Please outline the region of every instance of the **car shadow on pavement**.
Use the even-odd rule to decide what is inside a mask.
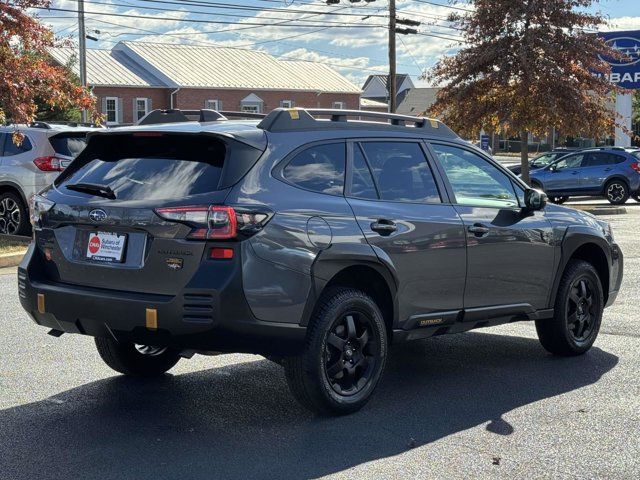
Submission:
[[[558,358],[548,355],[534,339],[479,333],[470,333],[393,347],[385,376],[371,402],[360,413],[340,418],[314,417],[296,403],[288,392],[280,367],[266,360],[239,364],[151,380],[138,380],[117,376],[78,387],[45,400],[0,411],[0,479],[147,479],[316,478],[381,458],[392,456],[487,422],[486,430],[498,435],[509,435],[520,427],[503,421],[502,416],[515,408],[593,384],[616,365],[619,358],[596,347],[582,357]]]

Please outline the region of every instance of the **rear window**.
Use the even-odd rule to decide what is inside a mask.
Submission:
[[[87,142],[86,135],[85,133],[75,133],[71,134],[63,134],[54,136],[49,138],[49,141],[55,152],[59,155],[75,158],[86,146]]]
[[[88,151],[88,159],[73,163],[67,170],[58,186],[80,183],[96,184],[111,187],[117,200],[171,200],[211,192],[218,189],[225,161],[226,147],[222,141],[204,136],[186,136],[166,135],[158,137],[140,137],[132,136],[122,137],[106,135],[98,143],[95,154]]]

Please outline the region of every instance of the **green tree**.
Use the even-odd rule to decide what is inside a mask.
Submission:
[[[467,13],[451,15],[462,31],[465,44],[455,55],[442,58],[430,74],[431,79],[444,86],[431,110],[454,128],[467,135],[475,135],[481,130],[518,132],[521,142],[522,179],[529,183],[528,152],[528,134],[544,135],[549,127],[554,126],[564,133],[597,137],[611,134],[615,120],[606,103],[616,89],[604,76],[594,76],[594,72],[606,74],[611,68],[600,56],[617,56],[602,40],[592,33],[605,22],[600,14],[586,13],[583,9],[593,4],[594,0],[474,0],[474,8]]]

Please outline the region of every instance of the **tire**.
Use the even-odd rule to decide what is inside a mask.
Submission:
[[[612,204],[617,205],[624,204],[628,199],[630,194],[629,189],[627,185],[624,181],[617,179],[613,179],[606,184],[604,191],[605,198]]]
[[[30,223],[28,210],[19,195],[11,192],[5,192],[0,195],[0,233],[12,235],[28,235],[30,230]]]
[[[567,266],[560,282],[554,307],[554,318],[548,319],[536,320],[535,324],[539,339],[543,347],[552,354],[563,356],[574,356],[582,354],[589,350],[597,337],[600,328],[604,306],[604,296],[602,286],[597,271],[590,263],[580,260],[571,260]]]
[[[179,352],[168,348],[154,347],[139,345],[127,342],[118,342],[111,338],[95,338],[96,347],[101,358],[109,367],[118,372],[126,375],[148,377],[162,375],[176,365],[180,358]]]
[[[376,387],[384,369],[387,353],[387,334],[383,317],[376,303],[367,295],[359,290],[348,288],[334,288],[321,297],[309,325],[305,349],[301,356],[285,358],[283,362],[287,382],[293,395],[304,407],[317,414],[343,415],[358,411],[366,404]]]

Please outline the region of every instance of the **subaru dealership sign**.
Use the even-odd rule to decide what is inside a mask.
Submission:
[[[620,58],[615,58],[600,57],[611,65],[611,73],[608,75],[611,82],[621,87],[628,89],[640,89],[640,31],[623,31],[621,32],[602,32],[597,34],[604,39],[607,45],[619,52],[623,56]]]

